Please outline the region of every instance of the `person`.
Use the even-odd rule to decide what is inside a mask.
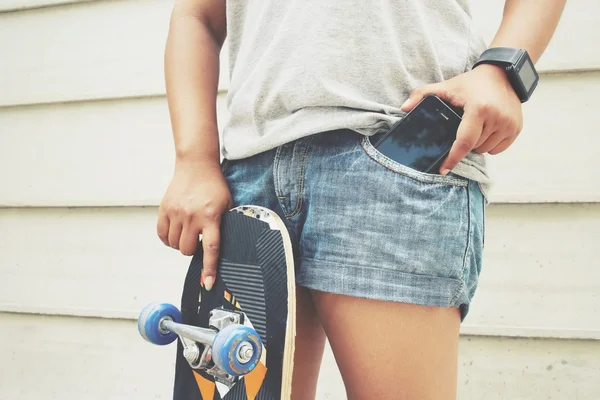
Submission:
[[[158,210],[157,233],[163,243],[189,256],[194,253],[201,234],[204,253],[205,287],[212,288],[219,249],[219,217],[234,205],[251,204],[268,207],[282,216],[293,239],[298,288],[296,352],[292,391],[294,400],[314,398],[326,337],[330,343],[349,399],[452,399],[456,397],[459,329],[475,293],[481,268],[487,198],[491,183],[485,164],[486,154],[497,155],[510,147],[522,129],[522,104],[502,68],[488,64],[473,66],[487,46],[476,31],[467,0],[320,0],[288,1],[178,0],[173,8],[165,53],[166,88],[176,151],[174,174]],[[439,172],[425,174],[388,162],[364,139],[388,129],[429,93],[465,111],[455,141]],[[489,46],[525,49],[535,64],[550,43],[566,0],[506,0],[501,24]],[[221,49],[228,38],[229,84],[226,100],[228,112],[221,136],[217,122],[217,99]]]

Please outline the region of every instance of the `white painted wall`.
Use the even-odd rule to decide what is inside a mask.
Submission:
[[[164,92],[162,56],[172,2],[153,0],[0,0],[0,275],[0,399],[74,398],[81,399],[123,399],[169,398],[172,381],[172,349],[152,347],[137,336],[134,320],[140,307],[153,300],[177,302],[188,259],[164,247],[155,236],[156,208],[172,173],[172,142]],[[592,45],[600,42],[599,3],[592,0],[571,0],[554,40],[537,67],[544,73],[535,96],[525,107],[525,129],[510,151],[489,159],[496,186],[488,212],[485,260],[479,291],[462,331],[459,399],[597,399],[600,392],[600,256],[596,250],[600,232],[600,189],[596,154],[600,144],[596,127],[600,125],[597,96],[600,89],[600,52]],[[483,33],[489,40],[500,20],[503,0],[472,1]],[[340,399],[344,389],[332,357],[328,351],[321,378],[319,399]],[[224,56],[218,103],[220,122],[226,117],[227,61]]]
[[[0,206],[94,206],[117,205],[158,205],[171,176],[173,157],[169,118],[165,98],[161,97],[48,104],[0,108],[0,125],[3,131],[0,141]],[[594,167],[600,142],[600,136],[595,133],[600,123],[600,113],[595,112],[596,104],[593,100],[600,89],[600,72],[544,75],[535,99],[525,106],[525,127],[520,137],[508,151],[499,156],[489,157],[490,171],[497,184],[490,199],[495,202],[600,202],[600,182]],[[218,109],[221,124],[226,116],[225,93],[219,96]],[[588,99],[580,102],[564,100],[575,98]],[[573,116],[564,119],[558,115]],[[12,173],[16,168],[21,174]]]
[[[155,237],[156,207],[137,208],[22,209],[0,209],[1,232],[10,232],[0,243],[0,254],[4,255],[0,270],[0,310],[19,312],[92,316],[111,318],[135,318],[142,307],[152,301],[168,301],[177,304],[189,259],[166,247]],[[600,339],[600,309],[597,304],[600,291],[600,268],[588,260],[597,260],[596,246],[600,224],[600,204],[549,204],[545,205],[494,205],[488,209],[485,270],[480,282],[480,289],[469,316],[463,327],[466,333]]]
[[[112,399],[171,399],[174,364],[172,360],[174,348],[153,346],[138,339],[135,321],[4,314],[0,313],[0,325],[12,328],[0,330],[0,358],[7,367],[2,370],[1,399],[76,399],[81,400]],[[558,400],[596,400],[598,396],[597,378],[600,371],[600,342],[594,342],[516,338],[462,337],[460,344],[459,373],[461,377],[458,399],[463,400],[547,399]],[[338,400],[345,397],[343,385],[330,350],[327,348],[317,394],[318,399]]]

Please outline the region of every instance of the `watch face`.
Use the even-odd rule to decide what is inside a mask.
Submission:
[[[525,58],[524,62],[519,71],[519,75],[522,82],[527,92],[531,91],[532,87],[537,81],[538,77],[531,62],[529,58]]]

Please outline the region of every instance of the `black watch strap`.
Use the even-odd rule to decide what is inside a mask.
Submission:
[[[504,67],[510,66],[515,64],[519,60],[521,56],[521,52],[516,49],[512,48],[500,47],[495,47],[487,49],[483,52],[478,60],[474,65],[473,68],[480,64],[491,64]]]

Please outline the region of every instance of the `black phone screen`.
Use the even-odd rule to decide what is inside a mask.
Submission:
[[[398,123],[381,139],[373,145],[383,154],[399,163],[419,171],[437,174],[444,159],[456,138],[457,130],[461,120],[449,107],[436,97],[431,96],[426,98],[420,103]]]

